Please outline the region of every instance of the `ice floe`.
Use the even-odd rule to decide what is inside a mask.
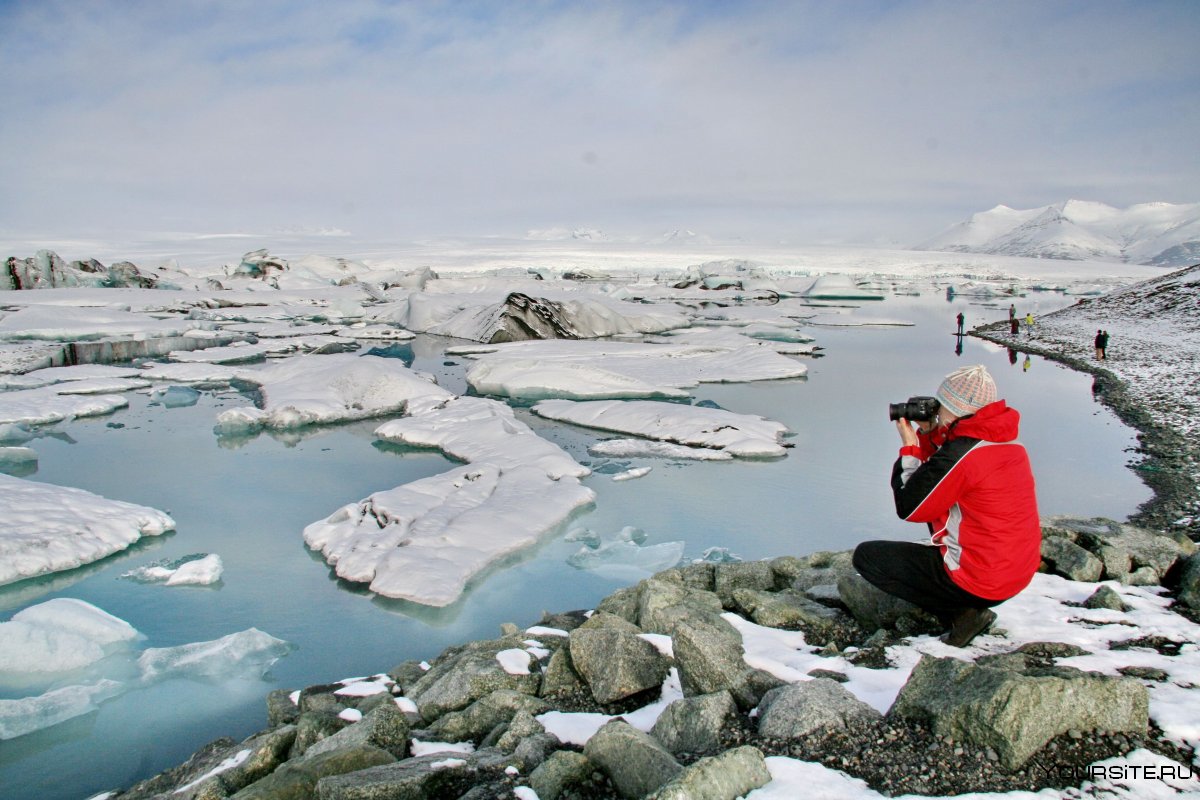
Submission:
[[[9,621],[0,623],[0,678],[7,673],[31,673],[64,672],[87,666],[101,660],[115,648],[135,640],[139,633],[129,624],[86,602],[68,598],[56,598],[16,613]]]
[[[790,431],[785,425],[754,415],[739,414],[720,409],[644,400],[619,400],[578,402],[567,400],[546,400],[535,405],[532,410],[540,416],[583,426],[633,435],[690,446],[718,449],[739,457],[778,457],[787,452],[779,440]]]
[[[224,569],[223,561],[218,554],[198,554],[171,561],[160,562],[139,567],[124,573],[121,577],[145,583],[162,583],[168,586],[193,585],[209,586],[218,583],[221,579]]]
[[[238,373],[240,379],[259,385],[262,397],[261,407],[243,407],[226,410],[218,416],[217,428],[220,433],[237,433],[262,429],[287,430],[315,424],[326,424],[403,413],[410,402],[422,399],[445,399],[453,396],[429,378],[411,370],[398,360],[366,355],[343,355],[299,356],[254,371],[246,370]]]
[[[121,309],[103,308],[69,307],[58,305],[39,305],[19,309],[0,319],[0,340],[13,341],[30,340],[83,341],[121,335],[135,335],[147,338],[183,336],[192,329],[202,327],[193,319],[159,319]]]
[[[371,590],[381,595],[432,606],[447,606],[460,596],[470,578],[506,556],[530,546],[577,510],[593,503],[594,493],[573,477],[552,478],[539,466],[524,465],[504,470],[485,461],[373,494],[362,502],[345,505],[328,518],[305,527],[304,540],[309,547],[321,551],[338,576],[351,581],[369,583]]]
[[[143,536],[155,536],[175,528],[175,523],[166,513],[150,508],[121,501],[111,500],[83,490],[46,484],[0,474],[0,585],[83,565],[123,550]]]
[[[601,457],[622,458],[648,457],[683,460],[731,460],[735,457],[729,452],[701,447],[694,447],[651,440],[622,438],[603,440],[590,446],[588,452],[592,455]]]
[[[112,394],[61,394],[55,384],[41,388],[11,391],[0,393],[0,423],[21,423],[35,425],[46,424],[79,418],[105,415],[128,405],[128,400],[123,396]]]
[[[126,685],[117,681],[105,679],[92,684],[66,686],[47,691],[39,695],[14,699],[0,699],[0,740],[12,739],[53,726],[96,710],[101,702],[116,696],[126,690]]]
[[[215,640],[162,648],[148,648],[136,659],[142,680],[156,680],[174,677],[199,678],[213,680],[242,676],[261,677],[273,663],[290,652],[292,646],[253,627]]]

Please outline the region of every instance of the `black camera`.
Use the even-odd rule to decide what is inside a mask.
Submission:
[[[940,408],[940,403],[935,397],[919,396],[909,398],[906,402],[889,404],[889,418],[892,422],[902,418],[907,420],[920,422],[932,420]]]

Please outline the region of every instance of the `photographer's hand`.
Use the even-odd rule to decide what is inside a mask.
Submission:
[[[907,419],[901,418],[896,421],[896,425],[902,441],[902,446],[918,446],[918,441],[917,436],[912,426]]]

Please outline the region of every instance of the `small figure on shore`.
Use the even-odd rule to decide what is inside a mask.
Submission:
[[[1015,305],[1010,303],[1009,313],[1009,317],[1010,321],[1015,321],[1016,317]]]
[[[964,331],[964,323],[965,319],[964,314],[960,311],[957,316],[957,331],[959,335],[962,335]]]
[[[1026,336],[1032,336],[1034,320],[1032,313],[1028,312],[1025,317]]]
[[[1106,360],[1107,356],[1107,346],[1109,339],[1109,334],[1105,329],[1098,332],[1097,346],[1098,350],[1098,358],[1101,360]]]
[[[1023,591],[1040,565],[1041,529],[1030,462],[1024,446],[1017,441],[1019,414],[998,397],[995,383],[982,364],[956,369],[938,387],[932,418],[918,421],[901,418],[896,421],[902,444],[891,478],[897,514],[909,522],[926,523],[932,536],[929,542],[867,541],[854,550],[853,563],[862,577],[883,591],[916,604],[938,618],[947,629],[942,641],[963,648],[995,622],[993,607]]]
[[[1015,316],[1010,319],[1010,335],[1014,337],[1018,336],[1019,330],[1019,322]]]

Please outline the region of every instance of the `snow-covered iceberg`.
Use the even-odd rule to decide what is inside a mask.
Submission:
[[[91,340],[114,336],[132,335],[148,338],[182,336],[199,326],[196,321],[188,319],[161,319],[120,309],[79,307],[56,305],[38,305],[20,309],[0,319],[0,340],[13,341],[31,340],[74,341]]]
[[[367,583],[380,595],[438,607],[449,605],[460,596],[470,578],[501,559],[531,545],[575,511],[594,502],[594,493],[573,477],[565,476],[554,481],[540,466],[525,465],[504,469],[488,462],[463,467],[371,495],[361,502],[348,504],[324,520],[305,527],[304,540],[309,547],[321,551],[338,576],[351,581]]]
[[[218,583],[221,579],[224,567],[222,559],[216,554],[198,554],[171,561],[149,564],[124,573],[121,577],[144,583],[162,583],[168,586],[194,585],[209,586]]]
[[[125,397],[114,394],[62,394],[56,384],[40,388],[5,392],[0,392],[0,423],[46,424],[85,417],[100,416],[128,406],[128,401]]]
[[[284,360],[258,370],[240,372],[238,378],[259,385],[262,397],[261,407],[241,407],[228,410],[218,415],[217,428],[220,433],[236,433],[261,429],[281,430],[403,413],[409,403],[424,398],[447,399],[453,396],[425,376],[411,370],[398,360],[366,355],[342,355],[302,356]]]
[[[54,673],[79,669],[101,660],[118,648],[136,639],[139,633],[127,623],[84,601],[68,598],[56,598],[20,611],[7,622],[0,623],[0,677],[14,673]]]
[[[166,513],[150,508],[121,501],[110,500],[83,490],[46,484],[0,474],[0,585],[79,566],[98,560],[128,547],[143,536],[158,535],[175,528],[175,523]]]
[[[578,425],[695,447],[706,447],[724,451],[738,457],[778,457],[787,452],[779,440],[790,431],[785,425],[759,416],[740,414],[720,409],[644,400],[619,400],[579,402],[567,400],[546,400],[535,405],[532,410],[540,416]]]

